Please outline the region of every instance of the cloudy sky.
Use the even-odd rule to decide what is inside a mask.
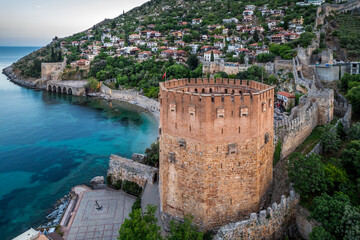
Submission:
[[[89,28],[106,18],[114,18],[121,14],[123,10],[127,11],[146,2],[148,0],[59,0],[0,0],[0,46],[42,46],[50,42],[54,36],[63,37],[71,35]]]

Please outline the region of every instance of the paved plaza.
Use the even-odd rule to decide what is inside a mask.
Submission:
[[[112,240],[117,238],[119,229],[125,218],[127,218],[136,199],[136,198],[127,194],[122,191],[116,191],[108,188],[101,190],[86,191],[80,200],[79,198],[80,203],[74,219],[69,229],[66,239],[69,240],[84,240],[82,239],[91,240]],[[97,207],[96,200],[101,208]]]

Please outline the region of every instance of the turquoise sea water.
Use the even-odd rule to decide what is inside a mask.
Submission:
[[[107,101],[96,99],[63,95],[28,89],[17,86],[7,80],[5,75],[0,74],[0,239],[10,239],[32,227],[36,227],[45,222],[45,217],[58,199],[68,193],[71,187],[79,184],[88,183],[93,177],[106,174],[110,154],[116,154],[130,158],[133,152],[143,153],[146,147],[156,140],[158,123],[154,118],[143,112],[137,111],[130,104],[113,102],[111,108]],[[0,47],[0,71],[23,56],[37,49],[36,47]]]

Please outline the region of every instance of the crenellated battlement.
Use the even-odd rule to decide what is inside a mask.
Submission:
[[[197,94],[209,93],[228,94],[238,95],[242,93],[235,91],[240,89],[246,90],[254,94],[256,93],[261,94],[274,89],[274,87],[258,82],[251,80],[229,79],[223,78],[211,79],[193,78],[188,79],[176,79],[165,82],[160,83],[161,90],[166,91],[175,90]],[[210,88],[212,88],[214,92],[209,92]],[[234,90],[234,92],[228,91],[230,90]],[[203,88],[205,91],[201,91]]]
[[[274,87],[253,81],[228,79],[181,79],[160,83],[160,90],[159,99],[161,111],[161,123],[162,129],[175,135],[182,135],[191,138],[201,139],[205,136],[208,143],[215,141],[220,142],[231,139],[234,141],[241,135],[243,137],[254,137],[259,135],[263,135],[264,130],[269,131],[269,122],[272,122],[274,103]],[[233,136],[236,131],[239,135]]]
[[[299,127],[304,124],[310,119],[311,119],[317,114],[318,110],[318,105],[315,101],[315,103],[312,103],[312,105],[308,107],[304,113],[303,115],[300,111],[299,114],[299,116],[291,120],[285,119],[281,121],[274,123],[274,129],[277,133],[280,130],[291,130]]]

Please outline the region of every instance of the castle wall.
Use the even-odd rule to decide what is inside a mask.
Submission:
[[[229,222],[237,220],[253,211],[258,210],[261,199],[272,181],[273,131],[273,109],[274,89],[260,83],[229,79],[193,79],[185,79],[161,83],[160,100],[161,105],[160,118],[160,185],[161,207],[165,223],[173,219],[179,219],[190,213],[195,216],[194,222],[203,229],[215,229]],[[232,91],[233,89],[235,94],[225,94]],[[195,91],[202,92],[203,88],[205,93],[200,94]],[[259,92],[249,91],[259,89]]]
[[[144,188],[147,182],[154,183],[156,180],[158,172],[157,168],[142,164],[129,159],[123,158],[119,156],[115,155],[110,155],[109,167],[107,175],[111,177],[111,181],[114,183],[119,180],[127,180],[135,183]]]
[[[319,120],[318,113],[319,109],[319,105],[316,101],[312,106],[308,108],[304,107],[302,108],[302,112],[299,112],[299,116],[290,121],[285,121],[275,124],[274,129],[275,129],[275,133],[278,138],[282,140],[282,144],[281,159],[287,156],[293,152],[311,133],[314,128],[318,125]]]
[[[294,219],[297,207],[301,197],[292,190],[291,189],[289,197],[282,196],[280,204],[275,203],[270,207],[267,208],[267,210],[263,210],[258,213],[251,213],[249,219],[239,222],[231,223],[220,228],[216,235],[215,234],[214,240],[221,240],[244,239],[280,239],[288,227],[289,220]]]
[[[275,60],[274,63],[274,70],[277,71],[281,69],[285,69],[291,71],[292,71],[293,67],[293,63],[292,60]]]
[[[61,74],[64,69],[66,65],[66,61],[64,60],[63,62],[49,63],[41,63],[41,79],[46,80],[56,80],[56,81],[60,80]]]

